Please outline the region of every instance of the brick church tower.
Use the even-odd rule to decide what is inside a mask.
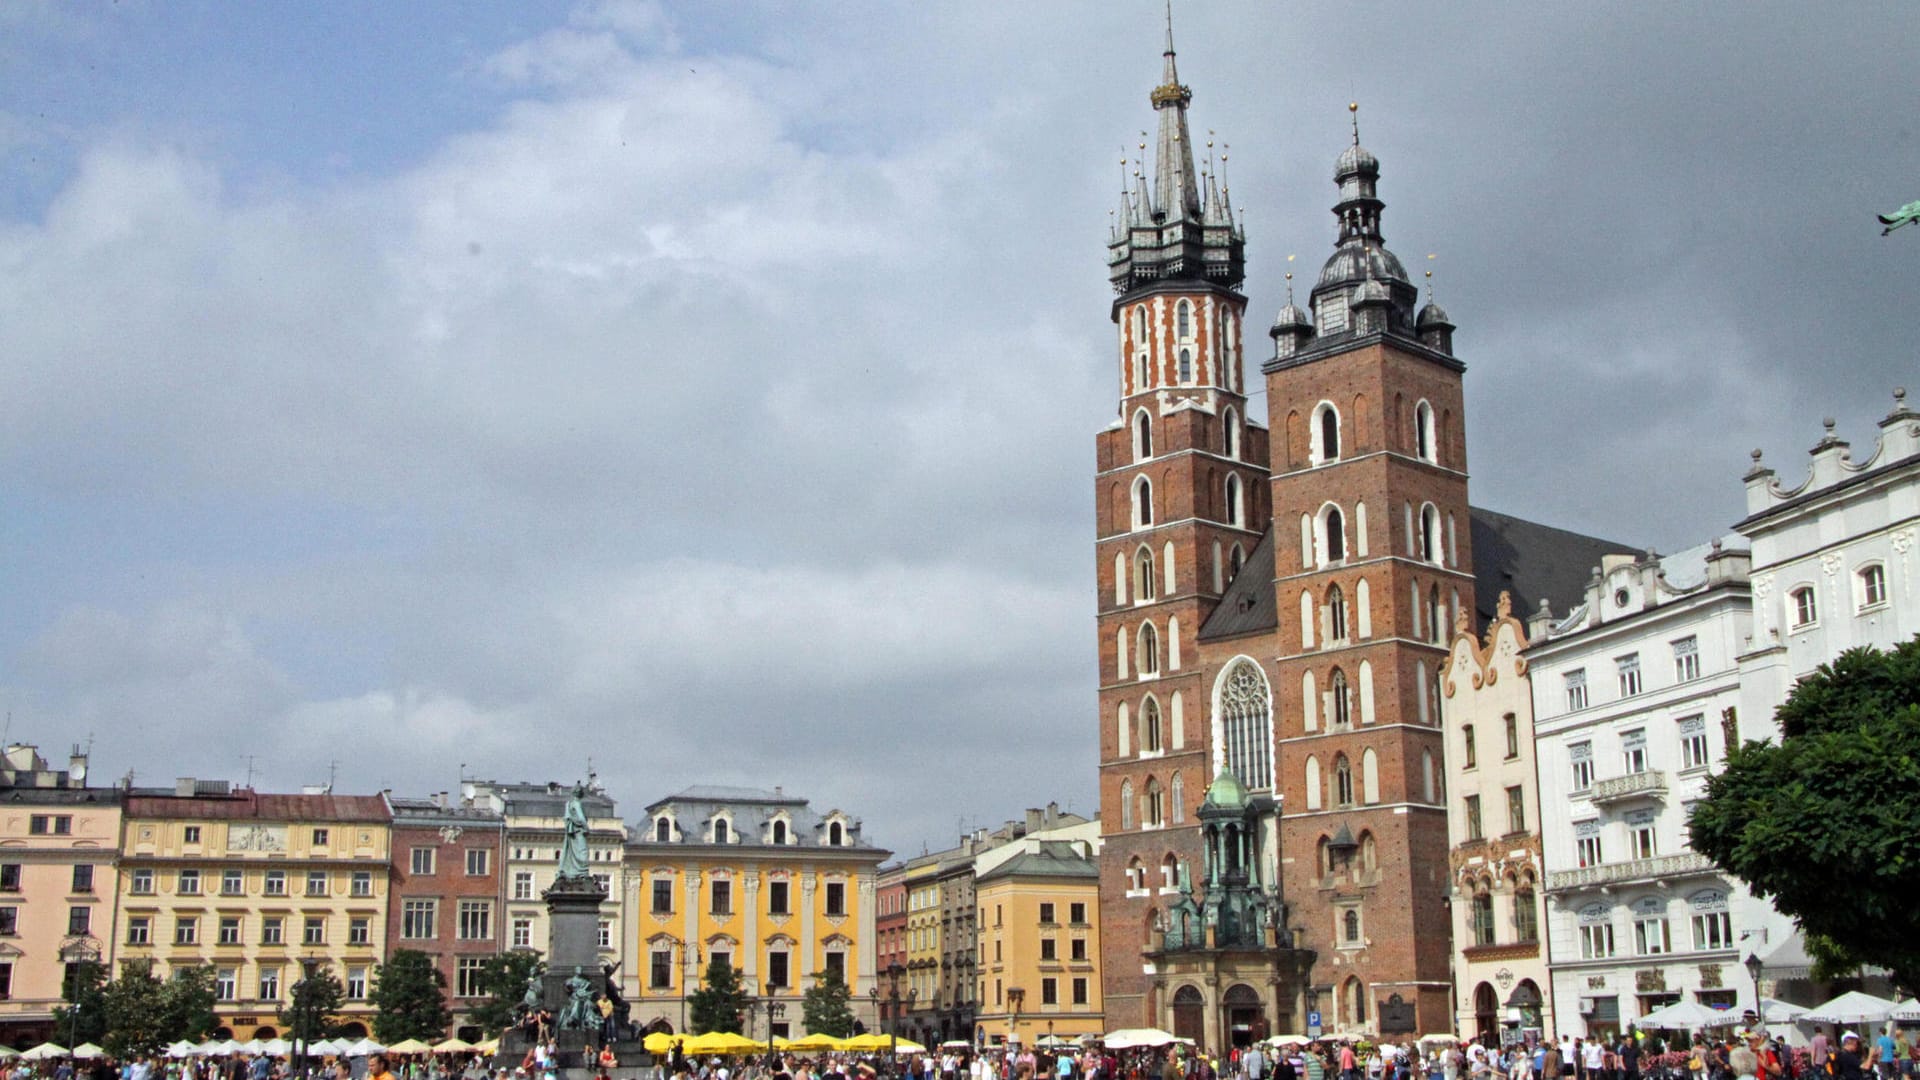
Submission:
[[[1204,854],[1194,812],[1213,774],[1203,737],[1209,689],[1202,679],[1197,634],[1268,522],[1266,431],[1248,423],[1242,357],[1244,236],[1215,177],[1197,172],[1186,118],[1192,92],[1178,81],[1170,28],[1161,83],[1149,98],[1159,117],[1153,176],[1137,175],[1133,193],[1125,193],[1109,246],[1120,414],[1097,438],[1097,556],[1103,832],[1102,922],[1128,931],[1104,936],[1104,970],[1139,973],[1146,923],[1174,890],[1178,863],[1197,864]],[[1108,980],[1104,1001],[1109,1028],[1147,1023],[1146,991],[1137,979]]]
[[[1436,304],[1414,311],[1418,294],[1399,259],[1383,244],[1378,160],[1360,146],[1356,118],[1353,143],[1336,162],[1338,240],[1311,294],[1311,317],[1288,302],[1272,330],[1276,355],[1265,363],[1271,429],[1276,433],[1271,479],[1273,584],[1277,623],[1271,672],[1282,807],[1280,845],[1291,920],[1318,955],[1311,989],[1326,1027],[1404,1034],[1449,1028],[1448,832],[1440,783],[1443,749],[1438,674],[1457,618],[1471,620],[1474,604],[1460,362],[1451,355],[1451,323]]]

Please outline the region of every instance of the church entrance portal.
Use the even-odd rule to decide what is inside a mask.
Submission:
[[[1223,1000],[1229,1042],[1232,1047],[1243,1048],[1266,1038],[1268,1034],[1268,1024],[1258,992],[1244,984],[1237,984],[1227,990]]]
[[[1197,988],[1190,986],[1182,986],[1174,994],[1173,1003],[1174,1035],[1180,1038],[1194,1040],[1195,1045],[1203,1045],[1205,1038],[1205,1009],[1203,996]]]

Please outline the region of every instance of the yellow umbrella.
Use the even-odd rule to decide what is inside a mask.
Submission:
[[[467,1052],[475,1049],[474,1045],[456,1037],[452,1037],[432,1046],[431,1050],[435,1053]]]
[[[927,1052],[927,1048],[923,1045],[906,1039],[898,1039],[895,1049],[898,1054],[923,1054]]]
[[[843,1040],[823,1033],[812,1033],[785,1044],[785,1048],[796,1051],[834,1051],[846,1049]]]
[[[643,1041],[644,1050],[652,1054],[662,1054],[670,1052],[674,1043],[685,1037],[663,1032],[653,1032],[646,1035]]]
[[[408,1039],[392,1045],[387,1048],[389,1053],[406,1055],[432,1052],[432,1047],[418,1039]]]
[[[701,1053],[734,1055],[748,1053],[764,1049],[765,1043],[738,1034],[726,1032],[711,1032],[689,1038],[684,1045],[684,1050],[691,1054]]]
[[[499,1054],[500,1039],[496,1037],[484,1041],[474,1046],[474,1050],[481,1053],[490,1055]]]
[[[895,1043],[888,1035],[873,1033],[868,1033],[851,1037],[843,1041],[842,1048],[847,1050],[864,1052],[886,1050]]]

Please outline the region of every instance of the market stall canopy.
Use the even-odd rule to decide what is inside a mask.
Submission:
[[[734,1033],[724,1032],[712,1032],[690,1037],[682,1046],[687,1054],[718,1054],[735,1055],[754,1052],[765,1048],[766,1043]]]
[[[69,1050],[52,1042],[45,1042],[34,1047],[20,1055],[23,1059],[34,1061],[49,1060],[69,1056]]]
[[[1103,1041],[1109,1049],[1121,1049],[1159,1047],[1171,1045],[1177,1041],[1175,1036],[1163,1030],[1151,1028],[1121,1029],[1105,1034]]]
[[[457,1037],[452,1037],[432,1046],[432,1052],[437,1053],[469,1052],[475,1049],[474,1045]]]
[[[346,1056],[361,1057],[384,1052],[388,1048],[369,1038],[362,1038],[344,1047],[343,1052]]]
[[[1288,1033],[1273,1036],[1268,1041],[1277,1046],[1303,1046],[1308,1044],[1312,1041],[1309,1037],[1299,1034]]]
[[[1801,1019],[1805,1021],[1842,1024],[1855,1023],[1875,1023],[1887,1020],[1895,1006],[1894,1002],[1858,991],[1851,991],[1830,1000],[1808,1011]]]
[[[964,1039],[951,1039],[940,1044],[941,1049],[971,1049],[972,1043]]]
[[[1445,1045],[1456,1044],[1460,1041],[1457,1036],[1449,1033],[1432,1033],[1419,1037],[1418,1042],[1422,1044],[1428,1044]]]
[[[77,1060],[93,1060],[103,1057],[105,1053],[102,1047],[90,1042],[85,1042],[74,1048],[70,1055]]]
[[[914,1041],[902,1039],[897,1041],[895,1052],[899,1054],[923,1054],[927,1052],[927,1047]]]
[[[1805,1007],[1771,998],[1763,998],[1761,1002],[1761,1011],[1769,1023],[1793,1021],[1802,1017],[1809,1011]]]
[[[822,1033],[812,1033],[788,1042],[786,1049],[803,1052],[831,1051],[845,1049],[841,1039]]]
[[[473,1048],[478,1052],[489,1055],[494,1055],[499,1052],[500,1044],[499,1038],[495,1037],[490,1039],[484,1040]]]
[[[1910,998],[1904,1001],[1896,1003],[1892,1008],[1890,1016],[1892,1020],[1909,1022],[1920,1021],[1920,998]]]
[[[670,1052],[675,1042],[685,1037],[664,1032],[651,1032],[643,1038],[643,1047],[650,1054],[665,1054]]]
[[[283,1039],[273,1038],[262,1043],[260,1052],[271,1057],[278,1057],[285,1056],[291,1053],[292,1047],[290,1043]]]
[[[387,1048],[390,1053],[403,1055],[427,1053],[432,1052],[432,1046],[420,1040],[410,1038],[394,1044]]]
[[[1692,1031],[1708,1028],[1733,1026],[1740,1022],[1740,1016],[1729,1010],[1717,1010],[1689,1001],[1680,1001],[1644,1014],[1636,1023],[1642,1029],[1672,1029]]]
[[[7,1060],[21,1056],[18,1051],[4,1045],[0,1045],[0,1060]]]

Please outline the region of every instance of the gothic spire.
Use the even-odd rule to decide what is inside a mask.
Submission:
[[[1179,82],[1172,32],[1171,4],[1169,0],[1162,82],[1150,95],[1150,100],[1159,117],[1156,162],[1155,211],[1168,221],[1200,219],[1201,205],[1189,134],[1186,109],[1192,98],[1191,90]]]

